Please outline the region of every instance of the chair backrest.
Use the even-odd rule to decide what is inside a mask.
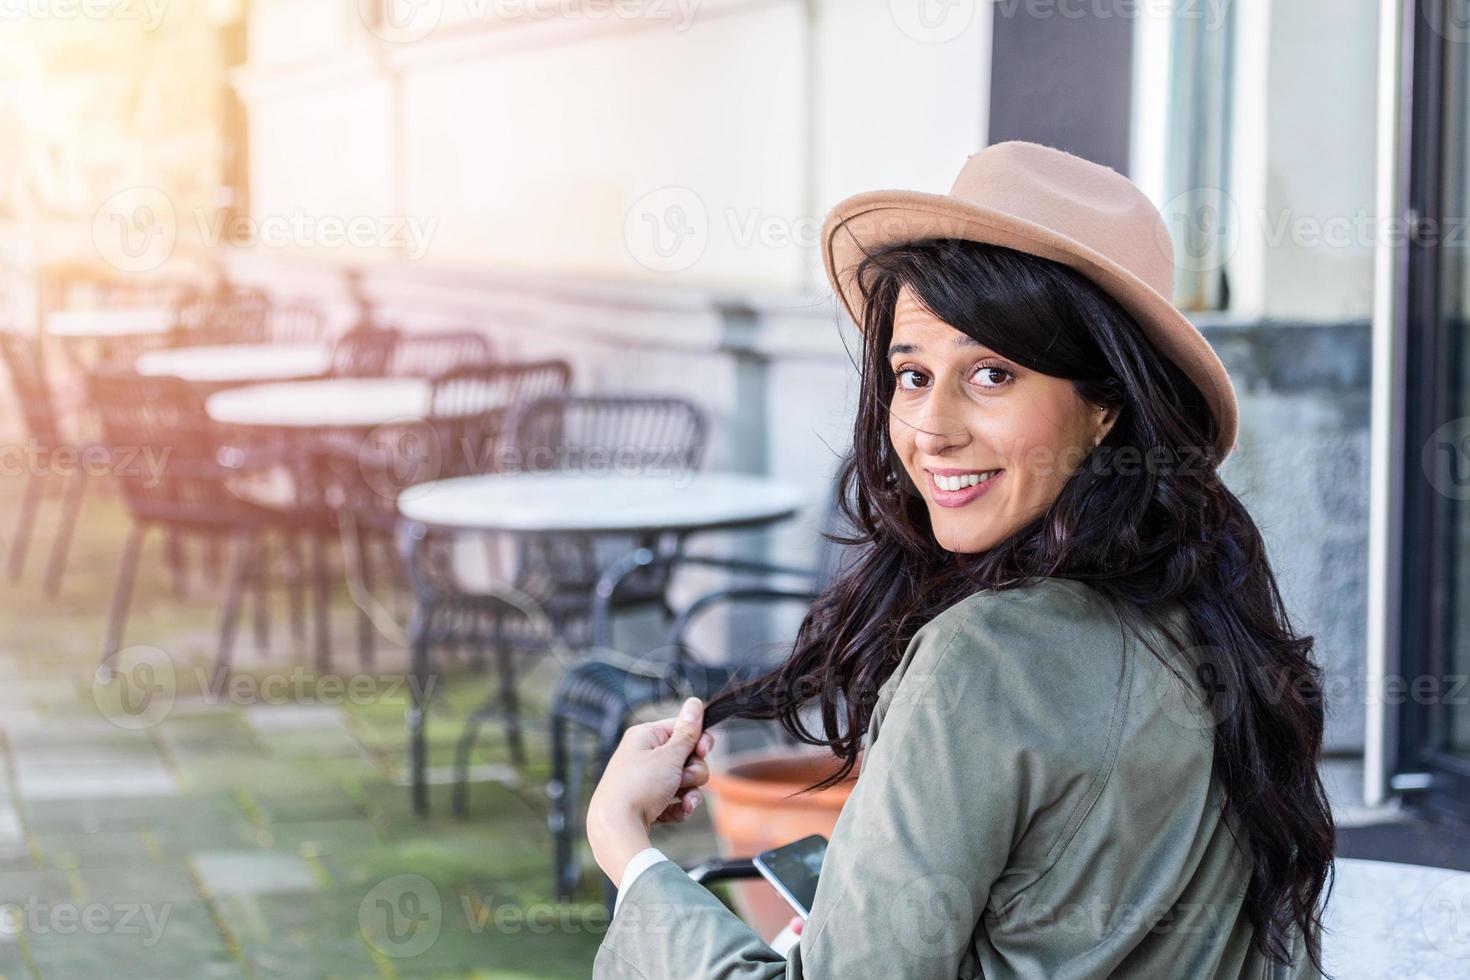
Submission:
[[[397,377],[414,377],[433,378],[463,366],[481,366],[489,364],[492,359],[492,349],[488,339],[480,332],[465,330],[419,333],[401,332],[399,342],[389,363],[388,374]]]
[[[320,308],[308,302],[296,301],[274,306],[269,310],[264,331],[268,342],[309,344],[325,342],[325,318]]]
[[[174,305],[182,294],[193,287],[175,280],[130,277],[125,279],[109,279],[98,281],[95,286],[94,299],[97,305],[103,308],[130,307],[166,307]]]
[[[707,425],[705,413],[692,402],[675,397],[629,394],[547,396],[526,403],[508,423],[512,438],[502,458],[502,469],[524,471],[571,471],[593,476],[650,475],[675,476],[699,469],[705,448]],[[657,535],[599,535],[592,539],[577,535],[549,534],[518,538],[521,574],[527,582],[546,583],[562,596],[575,596],[577,607],[590,612],[590,593],[607,562],[638,547],[655,547]],[[658,596],[666,589],[670,573],[667,566],[654,566],[624,582],[626,595]]]
[[[266,292],[256,287],[227,286],[214,294],[195,294],[184,299],[175,307],[175,323],[170,342],[175,345],[228,344],[262,343],[267,340],[267,317],[270,311],[270,302]]]
[[[572,470],[619,474],[689,472],[699,468],[706,445],[708,423],[704,411],[686,399],[668,396],[627,394],[549,396],[529,402],[515,415],[505,468],[525,471]]]
[[[269,298],[263,290],[253,287],[233,287],[219,300],[212,314],[211,331],[220,343],[259,343],[267,340],[266,327],[271,304]]]
[[[112,458],[112,472],[120,487],[124,501],[136,518],[221,523],[240,503],[224,482],[227,471],[217,459],[220,446],[217,429],[206,414],[201,396],[190,384],[177,378],[140,376],[131,372],[93,373],[88,376],[88,396],[100,422],[103,442]]]
[[[173,327],[173,340],[179,343],[194,343],[188,337],[204,336],[204,330],[215,301],[214,293],[199,286],[194,286],[183,291],[177,298],[173,305],[174,322]]]
[[[44,362],[39,344],[30,338],[15,332],[0,331],[0,356],[6,363],[19,409],[30,436],[42,450],[58,447],[62,440],[52,394],[46,379]]]
[[[435,432],[442,457],[439,469],[443,477],[497,472],[501,468],[507,421],[523,406],[544,397],[562,394],[571,386],[571,366],[561,359],[458,367],[432,379],[429,422]]]
[[[340,377],[381,377],[386,375],[394,356],[394,352],[401,339],[401,334],[396,329],[380,327],[369,323],[356,326],[340,337],[334,347],[332,359],[332,375]]]

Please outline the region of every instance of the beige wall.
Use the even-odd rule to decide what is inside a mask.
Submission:
[[[373,33],[347,0],[260,0],[251,9],[251,68],[236,80],[250,107],[255,214],[360,217],[389,224],[395,216],[414,216],[429,243],[419,260],[426,266],[516,268],[691,287],[783,292],[821,287],[814,235],[827,208],[840,197],[876,185],[946,188],[965,157],[983,145],[988,72],[988,17],[976,15],[956,37],[936,44],[906,34],[886,2],[759,0],[649,3],[642,17],[477,17],[475,11],[513,8],[463,0],[446,1],[434,30],[411,21],[401,43]],[[330,261],[339,249],[307,244]],[[442,9],[432,1],[411,10]]]

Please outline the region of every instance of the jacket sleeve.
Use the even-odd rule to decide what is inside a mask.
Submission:
[[[879,696],[889,701],[877,733],[868,744],[859,778],[835,826],[824,861],[809,921],[785,961],[713,896],[670,862],[649,869],[632,884],[599,949],[593,976],[611,978],[869,978],[948,978],[977,973],[972,938],[1013,848],[1037,811],[1056,808],[1057,796],[1086,782],[1091,773],[1037,760],[1037,726],[1058,729],[1057,705],[1038,704],[1023,682],[1015,691],[1008,672],[1023,669],[1031,650],[1015,648],[1027,634],[1027,604],[993,595],[1008,610],[1000,629],[987,629],[984,615],[939,616],[916,633],[901,662],[899,683]]]

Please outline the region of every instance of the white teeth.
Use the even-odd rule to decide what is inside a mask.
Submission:
[[[939,489],[946,491],[956,491],[966,487],[973,486],[988,479],[1000,471],[996,470],[981,473],[947,476],[936,474],[931,475],[936,485]]]

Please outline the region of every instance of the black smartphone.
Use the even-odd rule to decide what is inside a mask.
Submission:
[[[804,920],[808,919],[828,841],[820,835],[811,835],[781,847],[766,851],[753,858],[754,865],[764,878],[769,881]]]

